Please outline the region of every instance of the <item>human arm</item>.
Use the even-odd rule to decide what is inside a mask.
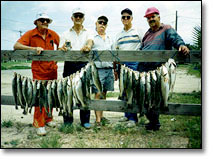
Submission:
[[[81,49],[80,51],[85,52],[83,53],[87,53],[91,51],[93,44],[94,46],[94,41],[92,39],[88,39],[86,43]]]
[[[32,47],[25,45],[22,44],[18,42],[16,42],[14,46],[14,50],[36,50],[38,55],[39,53],[40,55],[41,51],[45,50],[43,48],[39,47]]]

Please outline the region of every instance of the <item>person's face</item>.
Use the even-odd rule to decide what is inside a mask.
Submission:
[[[37,27],[40,29],[47,29],[50,22],[50,20],[49,19],[41,18],[42,19],[38,19],[37,22]]]
[[[121,17],[121,20],[124,25],[129,25],[132,21],[133,17],[127,13],[123,13]]]
[[[157,14],[150,14],[149,16],[148,14],[147,21],[148,23],[151,28],[157,26],[159,26],[160,22],[160,16]]]
[[[104,33],[107,27],[107,24],[105,20],[103,19],[99,19],[98,21],[97,19],[96,26],[97,31],[104,31]]]
[[[74,23],[74,24],[81,25],[82,25],[82,24],[84,20],[84,14],[80,13],[77,13],[73,14],[73,16],[71,18]]]

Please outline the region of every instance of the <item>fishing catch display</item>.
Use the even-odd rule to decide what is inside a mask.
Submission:
[[[33,80],[30,78],[21,75],[14,72],[14,76],[12,82],[12,90],[15,103],[15,108],[18,109],[18,103],[23,110],[23,114],[31,113],[33,106],[39,106],[41,111],[43,107],[50,117],[51,115],[52,108],[56,108],[56,111],[59,111],[59,115],[66,115],[72,116],[73,107],[77,107],[81,106],[88,110],[87,101],[92,99],[91,95],[92,95],[91,85],[94,84],[98,90],[101,95],[103,88],[99,78],[98,71],[93,60],[84,67],[79,71],[67,77],[56,80]],[[176,64],[173,59],[169,59],[166,63],[162,64],[161,66],[154,70],[146,72],[142,72],[134,71],[124,65],[120,65],[119,86],[119,95],[118,99],[126,101],[127,104],[130,109],[133,104],[137,104],[140,110],[140,113],[143,114],[146,110],[145,106],[149,108],[155,108],[163,110],[166,110],[168,106],[168,102],[169,94],[173,92],[175,83],[176,75]]]

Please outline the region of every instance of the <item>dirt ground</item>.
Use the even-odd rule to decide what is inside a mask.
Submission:
[[[32,125],[33,119],[33,109],[31,114],[25,115],[22,114],[23,110],[15,110],[14,106],[1,105],[1,122],[4,121],[10,120],[18,124],[19,128],[1,128],[1,146],[6,147],[4,148],[8,147],[5,143],[5,142],[9,142],[13,140],[22,140],[26,139],[29,134],[29,130],[30,131],[35,134],[35,129]],[[201,89],[201,79],[186,74],[186,71],[182,70],[177,70],[177,75],[176,82],[174,90],[174,92],[181,93],[189,93],[193,91],[200,91]],[[29,70],[5,70],[1,71],[1,95],[12,95],[12,90],[11,83],[13,75],[13,72],[16,72],[24,76],[31,77],[32,79],[32,75],[31,70],[27,69]],[[104,116],[108,118],[111,122],[117,122],[120,117],[124,114],[120,112],[112,112],[106,111],[105,113],[104,111]],[[54,120],[59,126],[63,121],[63,120],[62,116],[58,116],[58,112],[54,110],[53,114]],[[79,118],[79,110],[74,110],[74,123],[78,123],[80,122]],[[58,78],[62,78],[63,67],[63,63],[59,63],[58,66],[59,66],[58,71]],[[93,125],[95,118],[94,111],[91,111],[91,114],[90,121]],[[118,91],[118,81],[115,81],[115,91]],[[107,98],[110,99],[115,99],[113,98]],[[47,127],[47,131],[49,130]]]

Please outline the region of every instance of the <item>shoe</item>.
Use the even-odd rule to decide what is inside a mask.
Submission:
[[[126,126],[127,128],[131,128],[136,126],[136,125],[135,121],[131,120],[129,120]]]
[[[52,121],[45,124],[48,126],[51,127],[56,127],[56,123]]]
[[[39,127],[41,128],[37,128],[37,134],[41,136],[42,136],[46,135],[47,131],[46,133],[45,127]]]
[[[156,124],[148,123],[149,124],[145,124],[145,126],[146,130],[150,130],[157,131],[159,130],[161,125],[160,124]]]
[[[95,128],[96,126],[99,130],[101,127],[101,122],[95,122]]]
[[[128,118],[126,117],[121,117],[119,120],[119,122],[123,122],[128,121]]]
[[[89,129],[91,128],[91,124],[89,123],[84,123],[83,126],[84,128]]]

